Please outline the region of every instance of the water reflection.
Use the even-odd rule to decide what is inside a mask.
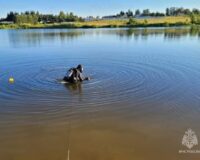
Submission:
[[[119,30],[107,31],[106,35],[107,34],[115,34],[119,36],[120,38],[124,38],[131,39],[133,36],[135,40],[138,40],[141,36],[141,38],[145,39],[150,36],[163,36],[165,40],[166,39],[179,39],[188,36],[188,35],[193,36],[199,37],[200,35],[200,30],[196,28],[192,28],[186,27],[188,28],[147,28],[135,29]]]
[[[47,30],[49,29],[44,30],[38,29],[40,30],[20,30],[8,31],[9,40],[10,44],[17,47],[18,46],[26,44],[26,45],[30,46],[34,46],[39,45],[44,41],[53,42],[57,42],[55,43],[69,41],[82,37],[80,36],[91,35],[103,35],[118,36],[120,39],[125,38],[129,40],[133,38],[135,40],[139,40],[137,39],[142,38],[144,40],[148,38],[150,36],[163,36],[164,39],[179,39],[185,37],[189,35],[195,37],[200,37],[200,29],[198,29],[193,27],[189,27],[185,28],[142,28],[136,29],[138,28],[126,29],[93,29],[89,30],[85,29],[59,29]]]
[[[200,96],[200,59],[199,30],[192,28],[150,28],[140,29],[86,29],[68,30],[64,29],[30,30],[14,30],[10,31],[4,30],[0,33],[0,108],[0,160],[8,160],[12,159],[19,160],[55,160],[66,159],[68,141],[66,140],[69,132],[69,119],[71,123],[70,150],[70,158],[78,160],[92,160],[97,159],[112,160],[121,159],[132,160],[133,158],[154,160],[164,156],[164,160],[175,159],[180,159],[179,151],[183,134],[187,128],[192,128],[198,134],[200,130],[199,126],[200,116],[199,104]],[[86,74],[92,77],[92,81],[76,84],[60,84],[58,80],[62,78],[67,68],[80,63],[87,67]],[[199,159],[199,155],[191,153],[190,157],[180,157],[184,159]],[[13,85],[8,84],[8,79],[12,75],[16,81]]]
[[[43,42],[46,41],[50,42],[54,42],[58,43],[58,41],[62,42],[65,41],[69,41],[77,38],[85,34],[85,32],[80,30],[79,31],[69,30],[61,30],[57,29],[53,30],[45,29],[47,30],[14,30],[8,31],[9,43],[16,47],[21,45],[26,44],[30,46],[35,46],[39,45]]]
[[[81,94],[82,92],[82,83],[77,83],[71,84],[73,83],[68,83],[64,85],[68,91],[69,90],[71,93],[77,93]]]

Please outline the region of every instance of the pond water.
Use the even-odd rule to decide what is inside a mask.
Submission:
[[[200,31],[190,28],[140,28],[136,29],[49,29],[27,30],[0,30],[0,160],[66,160],[68,156],[73,160],[117,160],[121,159],[128,160],[183,159],[200,159],[200,154],[180,154],[179,150],[189,149],[181,144],[185,131],[190,128],[195,132],[196,136],[200,138],[200,48]],[[85,75],[90,76],[92,80],[76,85],[65,85],[58,82],[62,79],[68,69],[79,64],[83,64]],[[16,81],[12,84],[7,81],[12,76]],[[198,145],[192,149],[200,149]]]

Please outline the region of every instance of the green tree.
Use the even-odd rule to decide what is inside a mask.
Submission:
[[[126,13],[127,17],[133,17],[133,12],[129,9]]]
[[[61,10],[58,16],[59,22],[64,22],[65,20],[65,13],[62,11]]]
[[[192,12],[194,14],[200,14],[200,10],[198,9],[193,9]]]
[[[10,12],[9,14],[8,12],[6,19],[4,20],[9,21],[13,21],[14,22],[16,17],[18,14],[19,13]]]
[[[135,16],[140,16],[141,13],[139,9],[138,8],[135,12]]]
[[[132,18],[130,18],[128,24],[132,25],[136,25],[137,23],[136,19]]]
[[[150,14],[150,10],[149,9],[145,9],[144,11],[143,9],[143,16],[149,16]]]
[[[170,9],[168,8],[166,8],[166,16],[170,16]]]
[[[121,11],[120,14],[120,16],[124,16],[125,14],[125,12]]]

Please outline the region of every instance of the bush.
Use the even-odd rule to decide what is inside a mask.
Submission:
[[[200,15],[195,14],[191,14],[190,19],[191,17],[191,23],[194,24],[200,24]]]
[[[137,23],[136,19],[132,18],[130,18],[128,24],[132,25],[136,25]]]

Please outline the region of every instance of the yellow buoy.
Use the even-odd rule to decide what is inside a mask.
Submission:
[[[15,81],[13,77],[10,77],[9,79],[9,83],[14,83],[14,81]]]

